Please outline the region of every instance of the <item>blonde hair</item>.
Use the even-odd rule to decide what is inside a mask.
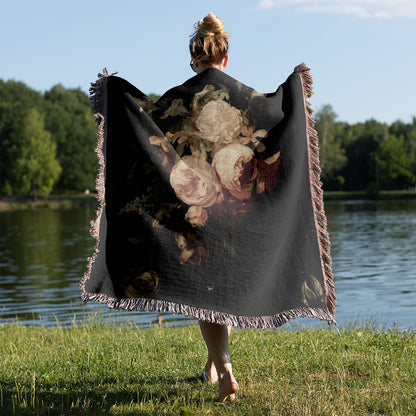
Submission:
[[[228,52],[228,44],[229,34],[224,31],[224,26],[222,20],[211,12],[209,15],[198,21],[195,25],[195,31],[191,36],[189,47],[190,53],[192,57],[198,59],[203,64],[220,63],[227,54]]]

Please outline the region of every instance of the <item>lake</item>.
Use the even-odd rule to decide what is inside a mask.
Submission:
[[[146,326],[157,321],[158,314],[108,310],[104,305],[90,303],[84,304],[80,301],[78,284],[86,268],[86,259],[92,254],[94,242],[89,235],[89,221],[93,217],[95,206],[72,209],[12,211],[0,212],[0,324],[15,322],[53,326],[58,323],[65,327],[90,319],[96,313],[100,319]],[[337,298],[337,309],[336,318],[340,326],[361,325],[365,320],[380,328],[416,329],[416,200],[398,200],[371,200],[327,201],[326,208],[332,244],[333,265]],[[164,313],[164,320],[172,325],[184,325],[193,321],[185,317]],[[309,319],[298,319],[290,323],[290,327],[317,325],[320,321]]]

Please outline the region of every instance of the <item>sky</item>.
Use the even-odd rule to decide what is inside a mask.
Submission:
[[[116,72],[144,92],[160,94],[194,75],[189,66],[188,42],[195,22],[211,12],[222,18],[226,30],[230,35],[229,62],[226,73],[261,92],[274,92],[300,62],[305,62],[311,69],[315,94],[310,100],[315,111],[330,103],[340,120],[350,123],[363,122],[372,118],[382,122],[391,123],[400,119],[408,124],[416,114],[415,98],[416,94],[416,0],[215,0],[211,1],[187,0],[70,0],[0,0],[0,79],[21,81],[30,87],[42,92],[59,83],[68,88],[79,88],[87,92],[90,85],[105,66],[111,73]]]

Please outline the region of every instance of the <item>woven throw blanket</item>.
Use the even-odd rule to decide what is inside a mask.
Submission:
[[[219,70],[210,68],[165,93],[156,103],[124,79],[104,72],[91,87],[91,100],[99,126],[97,152],[100,166],[97,181],[99,207],[90,231],[96,239],[96,246],[80,286],[83,300],[105,303],[108,307],[132,310],[173,312],[212,322],[248,328],[274,328],[296,317],[314,317],[334,323],[335,301],[329,242],[321,190],[318,142],[308,98],[312,93],[309,69],[302,63],[274,93],[261,94]]]

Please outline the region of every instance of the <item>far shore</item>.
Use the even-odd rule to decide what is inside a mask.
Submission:
[[[68,209],[83,206],[87,206],[97,204],[96,199],[96,194],[91,193],[89,194],[77,193],[79,194],[71,194],[51,195],[47,197],[39,197],[35,199],[23,196],[0,196],[0,212],[20,210],[47,209]],[[368,199],[372,200],[395,199],[416,199],[416,191],[408,190],[398,190],[396,191],[381,191],[377,193],[371,194],[365,191],[330,191],[324,192],[324,201],[343,200],[359,200]]]
[[[0,196],[0,212],[8,211],[42,209],[67,209],[89,205],[94,206],[97,204],[96,199],[96,194],[91,193],[89,194],[80,193],[78,194],[72,194],[50,195],[47,197],[38,197],[36,200],[30,197],[20,196]]]
[[[373,200],[396,199],[416,199],[416,190],[390,190],[388,191],[380,191],[376,193],[371,193],[364,191],[330,191],[324,192],[324,201],[337,200],[366,200],[364,199]]]

